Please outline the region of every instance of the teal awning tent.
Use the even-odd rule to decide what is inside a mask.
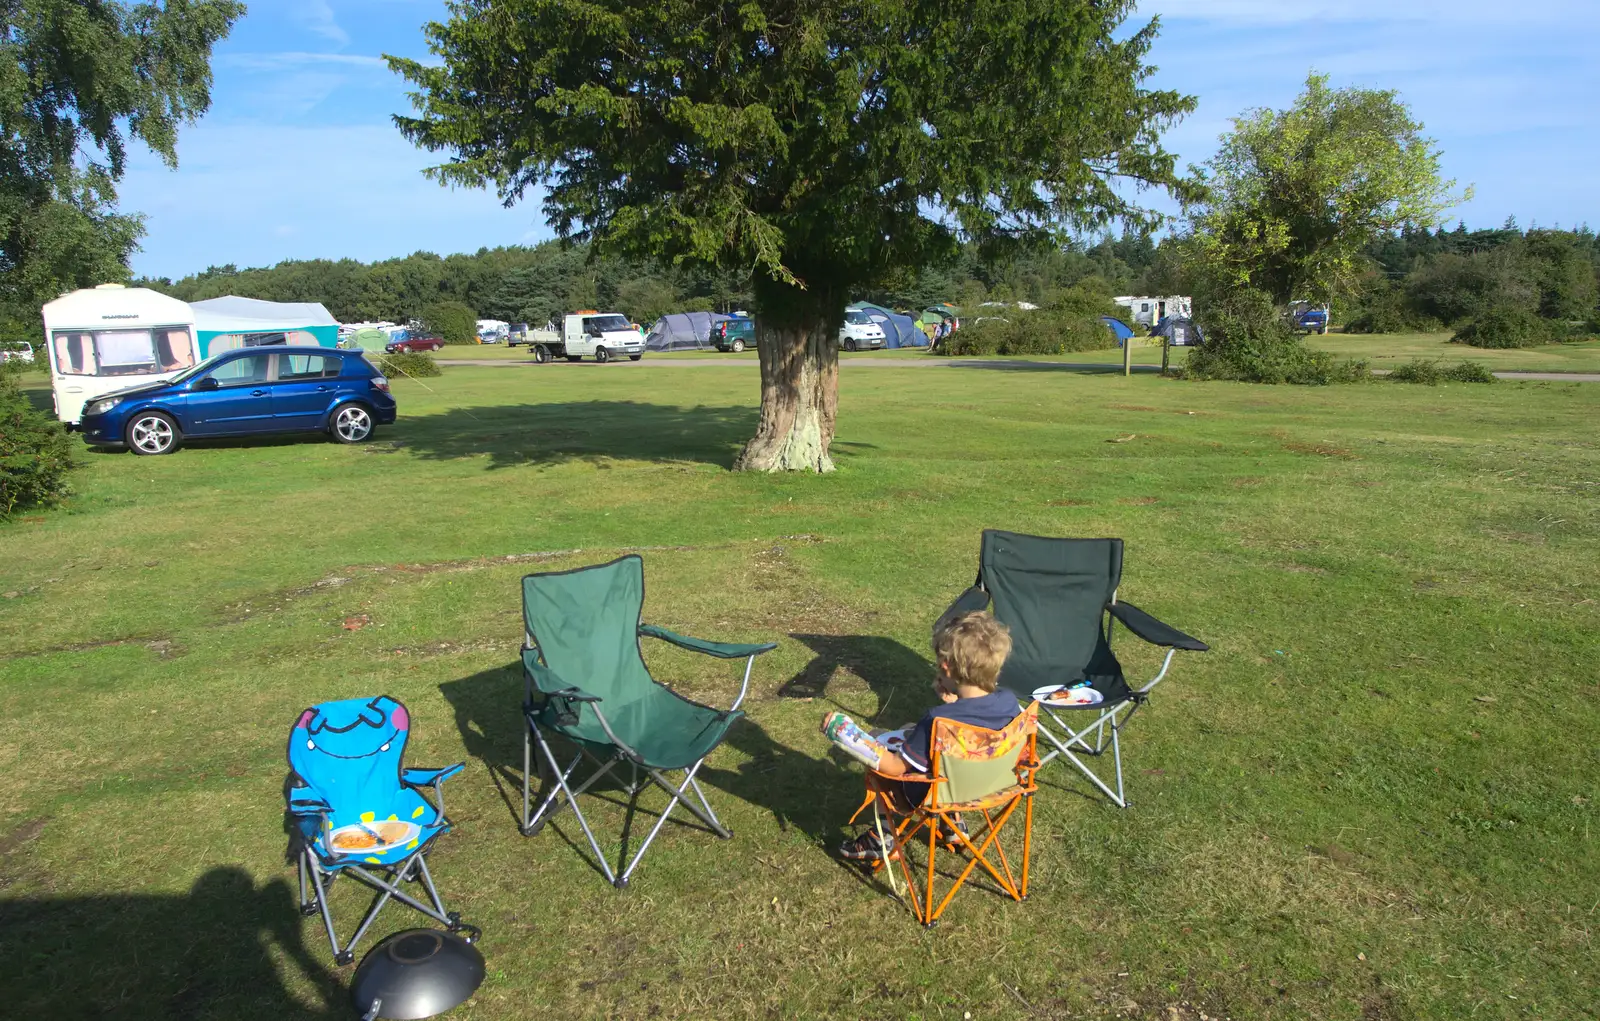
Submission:
[[[925,347],[928,343],[928,337],[918,325],[916,319],[895,312],[882,306],[866,302],[857,302],[847,307],[863,312],[883,329],[886,348],[915,347]]]
[[[189,303],[194,315],[200,357],[205,359],[224,351],[245,347],[281,344],[311,344],[332,348],[337,346],[339,324],[321,303],[274,302],[230,295]]]

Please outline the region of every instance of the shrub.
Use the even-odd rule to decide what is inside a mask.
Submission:
[[[1497,380],[1486,364],[1465,359],[1457,365],[1445,366],[1437,360],[1425,359],[1415,359],[1395,367],[1388,376],[1391,381],[1427,385],[1438,385],[1445,382],[1480,383],[1492,383]]]
[[[432,356],[423,353],[401,352],[384,354],[376,360],[375,365],[385,376],[436,377],[441,375],[442,371]]]
[[[1123,311],[1104,297],[1086,289],[1078,288],[1062,293],[1043,307],[1034,310],[1004,309],[978,320],[970,319],[941,345],[942,352],[956,356],[993,355],[1061,354],[1113,348],[1117,346],[1116,337],[1099,317]]]
[[[423,313],[422,322],[426,329],[440,335],[446,345],[461,345],[477,343],[477,315],[473,309],[460,301],[440,301],[428,307]]]
[[[61,424],[33,407],[26,395],[7,377],[0,377],[0,519],[20,508],[53,502],[66,492],[66,475],[74,465],[69,438]]]
[[[1192,351],[1182,374],[1185,378],[1230,380],[1274,384],[1324,385],[1361,381],[1371,377],[1365,361],[1339,360],[1329,353],[1304,346],[1265,292],[1247,288],[1230,292],[1203,306],[1198,317],[1204,340]]]
[[[1484,349],[1516,349],[1533,347],[1565,339],[1566,325],[1542,319],[1530,311],[1514,306],[1497,306],[1486,310],[1460,327],[1451,339],[1455,342]]]
[[[1444,327],[1443,323],[1410,307],[1403,292],[1384,286],[1364,295],[1359,311],[1345,324],[1344,332],[1359,334],[1384,334],[1441,331]]]

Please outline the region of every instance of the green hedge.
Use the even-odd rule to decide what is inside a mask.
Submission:
[[[1453,336],[1452,341],[1483,349],[1514,349],[1529,348],[1565,340],[1568,333],[1566,324],[1541,318],[1532,312],[1516,307],[1503,306],[1488,309],[1460,327]]]
[[[66,475],[74,466],[71,441],[61,424],[33,407],[28,398],[7,376],[0,376],[0,519],[18,509],[54,502],[67,491]]]
[[[432,356],[424,353],[407,352],[386,353],[378,357],[374,364],[384,375],[392,377],[408,376],[412,378],[441,376],[442,371]]]
[[[459,301],[440,301],[428,307],[420,318],[427,329],[438,334],[446,345],[464,345],[477,343],[477,314],[472,308]]]
[[[1339,360],[1326,351],[1305,347],[1268,295],[1258,290],[1246,288],[1233,291],[1202,304],[1198,317],[1204,340],[1192,350],[1182,374],[1185,378],[1228,380],[1272,384],[1324,385],[1362,381],[1372,378],[1365,361]]]
[[[964,318],[964,325],[941,344],[940,351],[953,356],[1022,355],[1062,354],[1116,348],[1117,338],[1100,317],[1104,315],[1117,316],[1126,312],[1101,295],[1075,290],[1066,292],[1037,310],[997,309],[989,316]]]
[[[1437,360],[1415,359],[1395,367],[1388,376],[1390,381],[1428,385],[1437,385],[1447,382],[1478,383],[1494,383],[1497,379],[1486,364],[1470,360],[1462,360],[1459,364],[1447,366]]]

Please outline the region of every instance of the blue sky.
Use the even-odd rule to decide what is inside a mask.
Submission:
[[[285,259],[347,256],[369,261],[428,249],[442,254],[551,237],[536,201],[505,210],[490,193],[443,189],[420,174],[431,158],[401,139],[389,116],[409,109],[403,85],[379,60],[380,53],[427,57],[420,26],[446,14],[442,0],[250,0],[251,11],[216,52],[214,100],[210,115],[181,134],[176,172],[140,150],[121,188],[123,208],[146,214],[148,234],[133,261],[136,273],[178,277],[214,264],[269,265]],[[1600,64],[1587,52],[1600,31],[1600,2],[1589,0],[1144,0],[1143,14],[1160,13],[1164,26],[1152,59],[1160,68],[1155,84],[1199,96],[1199,111],[1167,134],[1167,145],[1189,163],[1206,159],[1231,117],[1249,107],[1289,105],[1312,67],[1332,75],[1333,84],[1396,88],[1442,147],[1447,174],[1476,189],[1474,198],[1455,212],[1471,226],[1497,226],[1510,214],[1523,224],[1600,225]]]

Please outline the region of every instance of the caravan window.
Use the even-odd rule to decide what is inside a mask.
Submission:
[[[153,329],[90,331],[56,331],[52,338],[52,353],[57,372],[64,375],[109,376],[164,373],[186,368],[194,365],[194,348],[192,336],[187,327],[161,327]]]

